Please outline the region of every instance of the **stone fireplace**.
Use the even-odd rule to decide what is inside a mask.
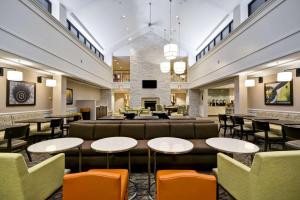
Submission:
[[[142,104],[141,106],[145,108],[150,108],[151,111],[155,111],[156,109],[156,104],[159,104],[160,103],[160,99],[158,98],[151,98],[145,97],[147,98],[142,98],[141,100]]]

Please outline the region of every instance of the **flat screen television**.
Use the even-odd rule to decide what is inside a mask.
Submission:
[[[157,88],[157,80],[143,80],[142,83],[142,88],[147,89],[152,89]]]

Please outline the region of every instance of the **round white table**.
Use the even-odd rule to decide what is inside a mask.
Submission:
[[[134,148],[137,144],[137,140],[127,137],[108,137],[106,138],[100,139],[96,141],[91,144],[91,147],[94,151],[102,153],[106,153],[107,157],[106,155],[107,161],[106,159],[107,164],[107,168],[109,168],[109,154],[116,153],[124,152],[128,152],[128,161],[129,181],[132,183],[137,191],[136,184],[132,181],[130,181],[131,169],[131,161],[130,150]],[[133,195],[128,198],[130,200],[134,199],[136,197],[137,193],[136,191]]]
[[[171,137],[158,137],[160,138],[156,138],[149,140],[147,144],[149,148],[148,149],[148,193],[150,198],[152,199],[151,195],[150,194],[151,185],[152,185],[150,180],[151,168],[151,149],[154,153],[153,152],[154,168],[154,178],[156,175],[156,154],[159,153],[176,155],[177,154],[182,154],[190,152],[194,147],[193,143],[187,140],[179,138]]]
[[[79,150],[79,171],[81,171],[81,146],[83,142],[83,139],[79,138],[76,138],[71,137],[67,138],[62,138],[52,139],[40,142],[34,144],[29,146],[27,149],[30,153],[43,154],[45,153],[50,154],[54,154],[67,151],[68,150],[75,148],[78,148]]]
[[[233,154],[231,153],[247,154],[251,154],[255,153],[259,151],[259,147],[256,145],[252,143],[245,141],[237,139],[231,138],[225,138],[217,137],[215,138],[211,138],[206,140],[207,145],[215,149],[223,152]]]
[[[124,152],[128,151],[129,159],[129,165],[130,163],[130,152],[129,150],[133,148],[137,145],[137,140],[127,137],[109,137],[107,138],[99,139],[91,144],[91,147],[94,151],[107,154],[107,168],[109,168],[109,154],[116,153]]]

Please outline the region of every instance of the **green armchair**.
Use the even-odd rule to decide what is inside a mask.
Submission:
[[[65,162],[65,158],[64,154],[59,154],[48,159],[30,168],[28,168],[22,155],[15,153],[0,153],[0,199],[11,200],[37,200],[46,199],[58,189],[62,186],[64,173]]]
[[[216,171],[218,179],[218,183],[234,197],[238,200],[296,200],[300,199],[300,151],[278,151],[276,152],[262,152],[255,155],[251,168],[221,153],[218,154],[218,168]]]

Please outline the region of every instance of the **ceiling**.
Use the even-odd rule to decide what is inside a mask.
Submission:
[[[162,37],[166,36],[164,29],[169,30],[169,0],[86,0],[60,0],[60,2],[66,6],[69,11],[73,13],[88,30],[91,34],[100,44],[106,52],[113,52],[124,45],[124,41],[128,42],[138,36],[150,30],[156,33]],[[191,51],[195,51],[200,44],[202,44],[205,39],[217,26],[242,0],[228,0],[224,1],[216,0],[172,0],[173,39],[178,39],[178,19],[180,19],[181,25],[181,43],[182,47]],[[148,27],[149,17],[149,1],[152,3],[152,22],[154,25],[150,28]]]
[[[130,57],[128,56],[124,56],[120,57],[113,57],[113,70],[116,71],[129,71],[130,69]]]

